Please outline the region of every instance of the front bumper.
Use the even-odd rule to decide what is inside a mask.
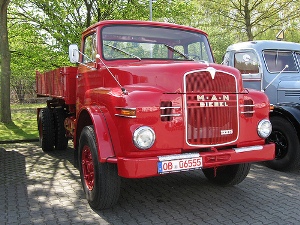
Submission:
[[[200,156],[202,157],[202,168],[209,168],[235,164],[247,163],[263,161],[273,160],[275,156],[275,145],[272,143],[264,145],[235,148],[218,151],[204,152],[200,152]],[[127,158],[121,157],[117,158],[118,170],[119,176],[127,178],[140,178],[156,176],[160,175],[158,172],[158,165],[159,159],[156,155],[156,157],[134,158]],[[110,161],[115,163],[115,160]]]

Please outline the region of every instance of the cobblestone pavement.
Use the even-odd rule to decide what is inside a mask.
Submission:
[[[95,211],[90,208],[84,196],[81,186],[79,173],[73,164],[73,148],[63,151],[58,151],[47,154],[42,151],[37,143],[3,144],[0,149],[0,224],[111,224],[173,224],[252,224],[300,224],[300,169],[293,172],[285,173],[271,170],[260,164],[253,164],[249,176],[240,184],[233,187],[217,187],[208,182],[201,171],[196,171],[173,174],[153,178],[141,179],[122,179],[121,197],[118,204],[111,209],[100,211]]]

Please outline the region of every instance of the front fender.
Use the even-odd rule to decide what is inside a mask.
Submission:
[[[288,119],[295,128],[297,131],[299,137],[300,131],[300,104],[294,103],[278,103],[274,105],[274,109],[273,110],[270,114],[270,117],[275,116],[280,116],[285,118]]]
[[[107,115],[107,110],[105,107],[93,106],[88,106],[81,110],[80,114],[78,118],[78,127],[82,127],[82,128],[87,125],[91,125],[92,124],[85,124],[86,116],[81,116],[81,114],[84,114],[84,111],[88,113],[91,120],[91,122],[94,127],[94,130],[96,138],[98,149],[98,158],[99,162],[106,162],[108,158],[116,157],[115,156],[114,146],[113,144],[111,136],[112,131],[111,131],[106,119],[105,114]],[[78,133],[80,132],[82,131],[78,131]]]

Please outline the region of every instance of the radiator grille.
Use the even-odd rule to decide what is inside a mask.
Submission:
[[[235,77],[229,74],[216,71],[212,76],[210,71],[197,71],[185,74],[185,98],[186,120],[186,137],[188,145],[204,145],[208,146],[213,145],[219,145],[232,142],[237,139],[238,131],[237,94],[237,86]]]

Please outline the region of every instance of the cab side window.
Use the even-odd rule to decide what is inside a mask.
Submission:
[[[238,52],[234,54],[234,67],[238,69],[241,73],[242,74],[258,74],[259,72],[259,63],[257,55],[254,52],[250,51],[246,51],[244,52]]]
[[[84,41],[83,58],[83,63],[95,62],[97,52],[96,48],[97,44],[96,39],[96,34],[94,33],[90,35],[86,37],[85,37]]]

